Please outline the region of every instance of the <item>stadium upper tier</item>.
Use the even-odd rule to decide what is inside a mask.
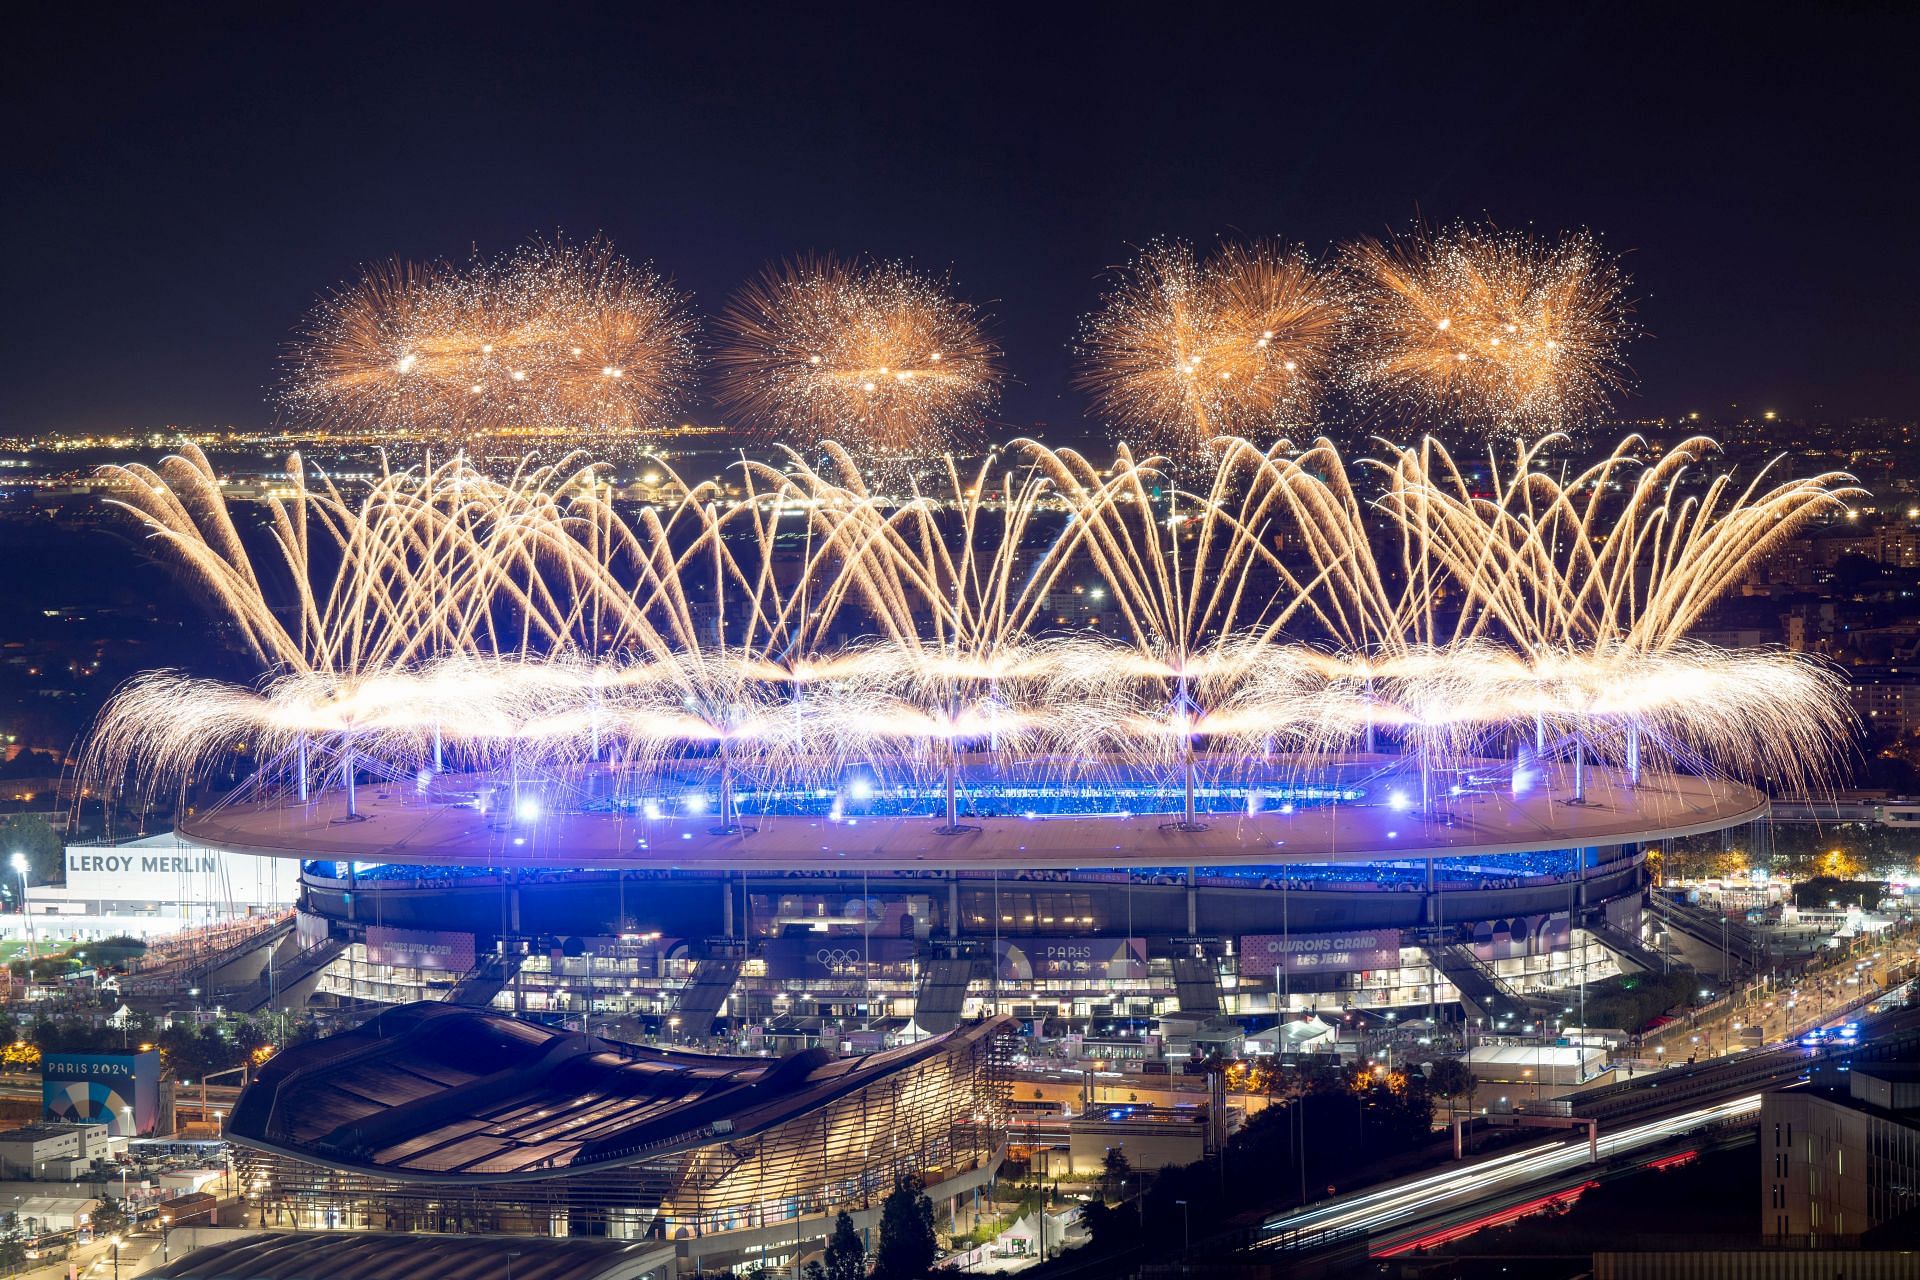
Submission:
[[[336,790],[299,802],[232,803],[182,820],[179,831],[195,843],[238,853],[376,864],[712,869],[729,871],[1086,868],[1090,867],[1271,865],[1290,862],[1351,863],[1629,844],[1722,829],[1764,818],[1769,804],[1759,791],[1725,779],[1670,773],[1632,783],[1623,771],[1571,763],[1538,764],[1516,784],[1510,766],[1489,760],[1483,774],[1465,770],[1440,784],[1406,772],[1380,771],[1361,783],[1297,790],[1298,800],[1243,794],[1230,811],[1202,809],[1191,827],[1174,812],[1134,812],[1115,804],[1104,812],[968,811],[957,829],[946,829],[939,813],[757,813],[742,805],[734,822],[719,822],[705,804],[571,807],[561,787],[465,775],[456,791],[444,785],[361,785],[350,814],[347,797]]]

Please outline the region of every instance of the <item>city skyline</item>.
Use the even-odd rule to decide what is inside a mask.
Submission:
[[[1439,21],[1314,30],[1247,20],[1226,47],[1200,23],[1143,46],[1139,21],[1025,15],[1019,26],[888,23],[886,31],[764,20],[721,34],[689,14],[626,25],[603,17],[506,37],[483,21],[451,27],[420,11],[373,32],[351,21],[323,32],[256,18],[208,29],[37,31],[46,58],[16,84],[30,129],[21,193],[4,215],[11,240],[37,247],[21,267],[1,346],[10,384],[0,434],[271,424],[281,350],[316,299],[372,263],[504,254],[534,235],[605,236],[673,278],[706,317],[767,264],[812,252],[897,259],[953,280],[959,296],[984,310],[1012,374],[989,435],[1037,427],[1060,443],[1107,434],[1072,381],[1074,329],[1129,259],[1154,240],[1278,237],[1318,254],[1347,237],[1470,220],[1549,233],[1589,227],[1625,263],[1644,336],[1629,353],[1639,391],[1616,405],[1622,416],[1715,415],[1734,403],[1787,418],[1908,416],[1920,405],[1920,385],[1901,354],[1913,346],[1913,261],[1897,251],[1914,178],[1886,156],[1871,124],[1896,112],[1900,18],[1826,18],[1811,39],[1682,25],[1649,42],[1628,18],[1555,24]],[[538,59],[572,69],[569,93],[486,93]],[[686,407],[689,421],[722,421],[709,380]]]

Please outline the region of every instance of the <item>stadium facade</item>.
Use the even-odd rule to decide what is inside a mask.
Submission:
[[[633,811],[585,805],[559,787],[507,794],[508,782],[462,775],[459,792],[400,784],[362,786],[351,820],[337,794],[302,805],[232,803],[188,820],[183,834],[207,848],[300,859],[300,932],[307,947],[331,949],[311,988],[321,997],[389,1004],[432,998],[546,1018],[579,1029],[760,1052],[810,1047],[869,1049],[949,1030],[981,1015],[1008,1014],[1127,1053],[1158,1018],[1261,1020],[1319,1011],[1472,1019],[1566,997],[1579,985],[1635,966],[1651,842],[1756,820],[1767,808],[1760,793],[1728,781],[1673,773],[1648,781],[1571,762],[1536,762],[1522,787],[1509,760],[1454,769],[1417,805],[1405,757],[1357,758],[1319,781],[1203,787],[1197,823],[1179,821],[1179,794],[1159,790],[1010,789],[981,780],[956,831],[911,808],[921,799],[857,786],[809,797],[738,796],[739,821],[717,827],[707,792],[693,785]]]

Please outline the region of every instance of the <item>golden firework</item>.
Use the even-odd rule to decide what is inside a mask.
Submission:
[[[94,789],[174,786],[248,743],[269,782],[377,771],[390,778],[455,767],[564,771],[604,761],[641,780],[711,769],[771,786],[831,787],[850,765],[951,792],[962,752],[1035,777],[1271,769],[1277,751],[1309,777],[1389,735],[1413,761],[1487,762],[1518,741],[1630,772],[1702,768],[1804,789],[1834,778],[1852,720],[1832,670],[1780,649],[1730,651],[1692,641],[1687,632],[1771,549],[1859,494],[1847,476],[1689,480],[1712,446],[1696,439],[1653,459],[1637,439],[1563,480],[1539,471],[1540,443],[1522,444],[1481,493],[1437,445],[1406,446],[1357,468],[1326,442],[1299,454],[1231,439],[1214,450],[1174,532],[1152,514],[1166,474],[1122,449],[1109,464],[1020,440],[905,503],[881,496],[846,451],[826,443],[824,471],[797,456],[738,468],[739,502],[721,502],[719,485],[670,482],[679,499],[634,510],[615,505],[596,468],[578,457],[493,481],[462,457],[378,476],[356,500],[295,461],[278,493],[238,510],[202,453],[104,471],[101,480],[251,643],[271,675],[260,688],[151,673],[116,693],[92,733],[80,774]],[[1085,586],[1103,593],[1098,628],[1059,615],[1055,603]],[[254,514],[265,515],[270,539],[240,537]],[[1396,534],[1376,554],[1377,518]]]
[[[720,400],[755,434],[797,442],[833,438],[858,452],[888,455],[938,454],[976,442],[1003,380],[999,349],[986,335],[977,309],[951,295],[947,282],[916,272],[901,263],[845,261],[829,256],[773,266],[734,295],[721,319],[730,339],[717,354]]]
[[[1356,348],[1348,370],[1359,399],[1428,416],[1448,416],[1515,433],[1576,427],[1629,385],[1622,347],[1633,331],[1626,275],[1592,235],[1580,231],[1550,241],[1529,234],[1461,224],[1439,231],[1353,243],[1343,254],[1355,287]]]
[[[633,264],[600,238],[588,243],[537,240],[498,260],[475,259],[467,265],[390,263],[370,270],[359,282],[325,299],[312,311],[290,356],[284,399],[290,414],[308,425],[374,435],[389,443],[474,447],[488,436],[553,437],[563,442],[591,437],[602,453],[641,442],[668,422],[695,369],[694,322],[683,297],[649,266]]]
[[[1311,420],[1339,352],[1347,312],[1339,281],[1304,253],[1273,241],[1225,245],[1203,262],[1182,242],[1156,242],[1139,255],[1082,325],[1079,382],[1092,393],[1098,411],[1137,440],[1177,455],[1192,453],[1220,436],[1259,436]]]

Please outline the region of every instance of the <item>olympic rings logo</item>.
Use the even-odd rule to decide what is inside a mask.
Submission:
[[[862,952],[848,948],[822,948],[816,952],[815,960],[819,963],[830,968],[847,967],[862,961]]]

